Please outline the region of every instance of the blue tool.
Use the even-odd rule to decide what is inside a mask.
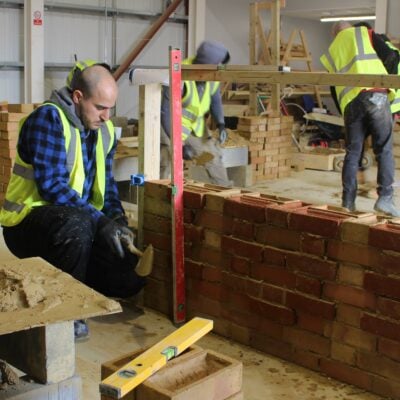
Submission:
[[[133,174],[135,175],[131,175],[131,179],[130,184],[134,186],[144,186],[145,182],[145,179],[144,174]]]

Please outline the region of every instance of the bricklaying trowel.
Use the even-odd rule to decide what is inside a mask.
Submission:
[[[152,271],[153,266],[154,252],[153,247],[150,243],[147,247],[143,252],[136,248],[132,241],[130,237],[123,235],[121,235],[120,239],[126,249],[139,257],[138,263],[135,269],[136,274],[143,277],[150,275]]]

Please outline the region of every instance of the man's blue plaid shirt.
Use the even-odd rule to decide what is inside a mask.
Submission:
[[[121,203],[119,199],[117,187],[113,177],[112,170],[113,157],[116,149],[116,141],[106,160],[106,183],[104,208],[101,213],[89,203],[96,172],[96,149],[97,131],[87,131],[81,132],[82,149],[85,177],[83,192],[81,196],[69,186],[69,173],[66,166],[66,154],[62,123],[56,107],[44,105],[40,107],[25,121],[18,140],[18,152],[23,161],[33,166],[35,180],[40,194],[45,201],[55,205],[79,207],[88,211],[96,221],[104,214],[110,217],[123,213]]]

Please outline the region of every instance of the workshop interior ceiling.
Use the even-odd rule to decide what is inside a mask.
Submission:
[[[286,0],[286,7],[281,9],[281,15],[284,16],[308,19],[313,20],[318,20],[322,17],[353,16],[360,15],[375,15],[376,0],[351,0],[353,1],[345,0]]]

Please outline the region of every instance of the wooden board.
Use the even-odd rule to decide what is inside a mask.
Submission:
[[[19,260],[3,261],[0,265],[0,335],[41,326],[51,323],[81,319],[123,311],[119,303],[102,295],[76,280],[70,275],[65,273],[38,257]]]
[[[320,148],[322,149],[310,150],[305,150],[299,153],[292,153],[292,165],[297,166],[295,165],[299,164],[304,168],[309,169],[324,170],[329,171],[334,170],[334,162],[336,157],[344,157],[345,151],[337,149],[329,149]]]

